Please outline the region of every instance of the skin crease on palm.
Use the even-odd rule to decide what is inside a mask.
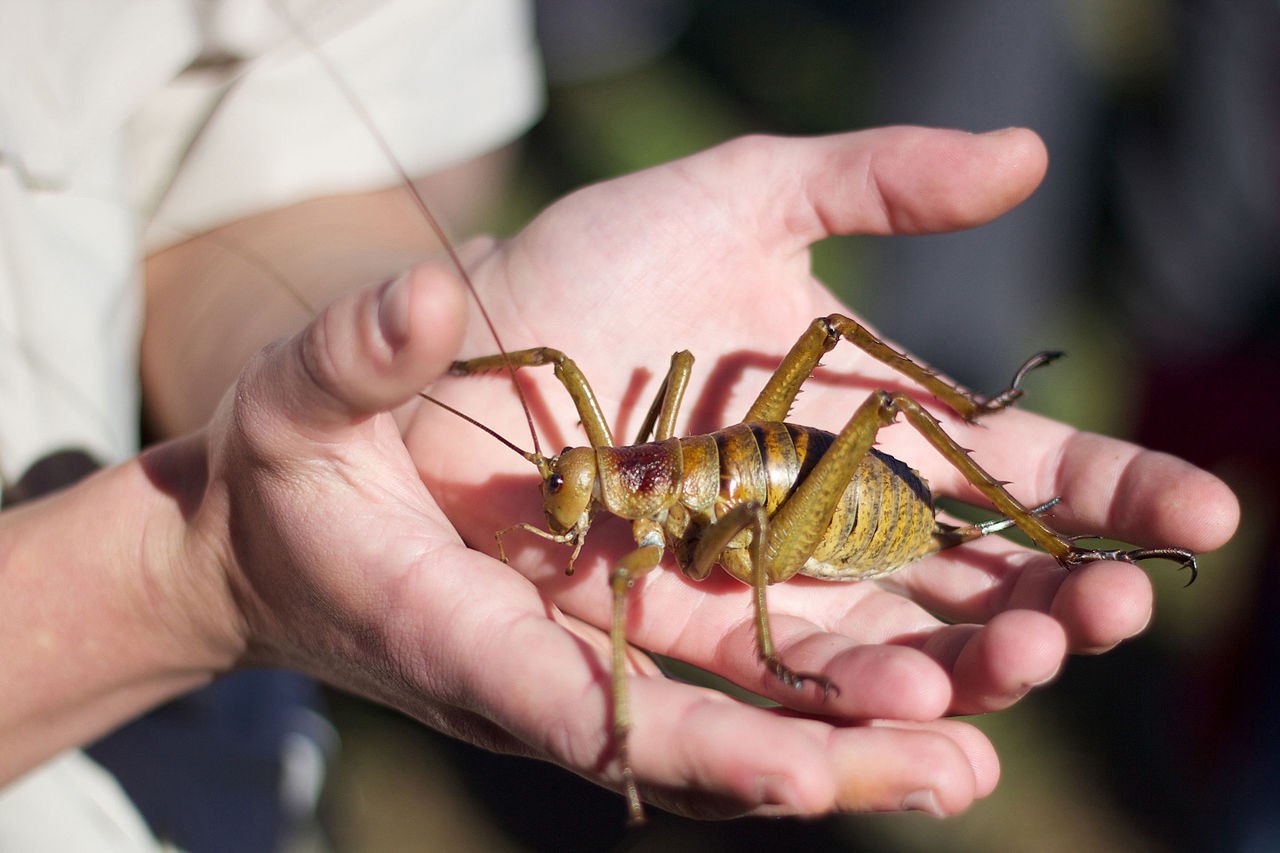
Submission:
[[[203,519],[249,511],[276,520],[283,544],[247,535],[225,555],[248,660],[296,665],[481,745],[554,760],[604,784],[618,784],[608,747],[607,567],[630,543],[626,525],[599,519],[571,578],[563,575],[570,549],[517,533],[507,539],[514,570],[461,544],[494,554],[493,531],[541,516],[535,472],[526,461],[446,412],[417,400],[399,408],[395,419],[368,414],[404,401],[447,365],[463,312],[470,312],[460,356],[488,355],[496,348],[447,264],[421,266],[392,285],[342,297],[302,335],[257,357],[213,423],[213,484]],[[1100,562],[1066,573],[1053,559],[993,537],[909,566],[883,582],[838,584],[798,579],[768,589],[774,636],[789,667],[826,674],[841,691],[789,690],[769,677],[756,657],[748,587],[718,573],[699,585],[663,565],[632,591],[627,634],[636,645],[701,665],[818,720],[743,705],[711,691],[667,680],[641,654],[633,654],[631,758],[646,802],[701,816],[917,808],[952,815],[993,790],[1000,772],[993,747],[975,728],[941,715],[998,711],[1054,676],[1068,652],[1100,652],[1141,631],[1152,615],[1152,589],[1143,568]],[[510,241],[471,241],[460,253],[508,349],[548,344],[578,360],[621,442],[634,432],[674,350],[688,348],[699,358],[684,407],[682,435],[708,431],[739,420],[770,369],[812,319],[844,308],[810,275],[808,245],[832,233],[922,233],[978,226],[1032,193],[1048,166],[1043,144],[1028,130],[983,134],[891,128],[808,140],[745,138],[671,164],[582,190],[555,204]],[[1099,532],[1137,543],[1212,550],[1229,538],[1239,512],[1222,482],[1177,460],[1013,409],[968,426],[934,407],[951,434],[1028,505],[1060,494],[1051,522],[1066,532]],[[800,397],[789,421],[837,430],[870,391],[904,381],[850,346],[840,345]],[[528,432],[506,376],[434,381],[429,391],[528,448]],[[563,389],[545,368],[523,371],[546,453],[584,442]],[[974,491],[904,424],[883,430],[879,447],[918,468],[939,494],[973,499]],[[355,546],[342,535],[347,518],[336,503],[297,508],[297,498],[337,484],[353,493],[368,529]],[[312,378],[320,398],[346,401],[319,417],[308,394],[280,397],[271,377],[292,372]],[[246,448],[265,463],[245,484],[223,477],[219,462]],[[342,630],[315,632],[311,601],[321,601]],[[282,438],[278,411],[242,403],[270,399],[296,429]],[[330,569],[289,572],[312,559]]]

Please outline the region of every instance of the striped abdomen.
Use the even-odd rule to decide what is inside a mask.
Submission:
[[[679,439],[682,460],[678,503],[670,505],[664,527],[678,558],[683,566],[701,529],[739,502],[759,501],[771,516],[822,457],[835,436],[823,430],[775,422],[738,424],[707,435]],[[858,465],[812,555],[799,572],[807,576],[835,580],[849,580],[886,574],[932,551],[935,526],[931,496],[927,485],[908,465],[873,449]],[[749,534],[744,534],[730,547],[746,547]]]

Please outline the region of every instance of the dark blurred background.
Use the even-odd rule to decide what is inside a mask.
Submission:
[[[553,198],[581,184],[668,160],[747,132],[814,134],[892,123],[940,125],[979,131],[1017,124],[1037,129],[1051,150],[1049,178],[1031,201],[997,223],[964,234],[911,238],[855,238],[827,241],[815,254],[817,273],[884,333],[974,388],[998,389],[1027,354],[1048,346],[1071,356],[1038,378],[1025,405],[1088,429],[1124,436],[1185,456],[1227,477],[1243,500],[1245,526],[1229,548],[1205,557],[1197,584],[1156,563],[1157,617],[1147,634],[1100,658],[1073,658],[1059,679],[1008,711],[973,721],[994,739],[1004,764],[1000,789],[960,817],[942,822],[914,815],[700,824],[660,814],[638,834],[625,832],[623,801],[558,769],[478,752],[357,700],[330,697],[343,748],[325,799],[325,817],[338,850],[754,850],[810,846],[826,850],[1280,850],[1280,648],[1277,540],[1280,404],[1280,5],[1273,0],[1022,2],[1018,0],[837,2],[542,0],[540,30],[552,83],[546,118],[523,143],[515,190],[494,229],[512,231]]]

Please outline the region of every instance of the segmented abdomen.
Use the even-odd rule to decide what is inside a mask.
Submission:
[[[834,580],[847,580],[885,575],[933,550],[934,514],[930,492],[922,478],[905,463],[873,449],[857,466],[812,556],[800,570],[803,575]],[[680,439],[684,460],[684,479],[681,502],[689,512],[694,526],[704,525],[742,501],[761,501],[770,515],[789,497],[822,457],[836,436],[823,430],[783,423],[764,422],[738,424],[707,435]]]

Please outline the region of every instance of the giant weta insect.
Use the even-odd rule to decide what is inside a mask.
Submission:
[[[987,398],[953,384],[885,344],[852,318],[837,314],[816,318],[784,358],[740,423],[703,435],[674,438],[675,422],[694,359],[687,351],[677,352],[633,445],[618,447],[586,378],[564,352],[544,347],[454,362],[450,373],[464,375],[550,364],[572,398],[591,446],[565,449],[554,457],[516,449],[540,471],[547,530],[523,522],[496,532],[500,556],[505,560],[502,538],[518,529],[573,548],[567,571],[571,572],[595,516],[603,512],[631,521],[636,548],[618,561],[609,576],[613,597],[611,628],[614,733],[631,823],[644,821],[643,809],[627,755],[627,737],[631,724],[624,662],[626,597],[637,579],[658,566],[669,546],[683,574],[696,581],[707,578],[715,564],[752,587],[757,650],[766,669],[783,684],[797,689],[810,680],[826,693],[839,688],[822,675],[792,670],[779,658],[771,638],[766,587],[799,575],[833,581],[855,581],[885,576],[922,557],[1015,526],[1068,569],[1093,561],[1168,558],[1197,573],[1195,555],[1181,548],[1083,549],[1038,517],[1058,502],[1056,498],[1028,509],[968,456],[925,408],[907,394],[874,391],[838,434],[783,421],[801,387],[824,355],[845,339],[919,384],[967,421],[1001,411],[1021,396],[1020,385],[1027,372],[1060,356],[1055,352],[1038,353],[1021,366],[1007,389]],[[872,447],[877,433],[901,415],[1005,517],[961,527],[938,520],[927,483],[906,464]]]
[[[450,373],[460,376],[507,371],[529,424],[535,450],[525,451],[471,417],[422,392],[420,396],[479,427],[534,464],[539,472],[547,529],[523,521],[495,533],[500,558],[506,560],[503,538],[517,529],[573,548],[566,572],[571,574],[594,518],[602,512],[631,521],[636,548],[618,561],[609,576],[613,601],[610,636],[614,739],[631,824],[644,821],[644,811],[627,752],[631,722],[625,666],[627,596],[637,579],[658,566],[669,546],[683,574],[694,580],[706,579],[715,565],[752,587],[757,650],[765,668],[783,684],[796,689],[811,681],[826,694],[839,688],[823,675],[793,670],[781,660],[773,644],[766,600],[767,587],[799,575],[834,581],[855,581],[885,576],[922,557],[1016,526],[1067,569],[1101,559],[1133,562],[1156,558],[1176,561],[1196,575],[1195,555],[1182,548],[1086,549],[1049,527],[1040,516],[1059,501],[1056,497],[1030,509],[1016,500],[943,430],[936,418],[910,395],[879,390],[870,394],[838,434],[784,421],[799,391],[824,356],[843,339],[907,377],[967,421],[1004,410],[1019,398],[1025,374],[1061,355],[1042,351],[1026,361],[1005,390],[989,398],[962,388],[887,345],[853,319],[837,314],[816,318],[783,359],[740,423],[703,435],[675,438],[675,424],[694,361],[689,351],[677,352],[632,446],[618,446],[587,379],[567,355],[549,346],[506,352],[476,290],[446,234],[357,99],[314,41],[290,21],[291,26],[333,79],[382,150],[469,289],[496,342],[499,354],[453,362]],[[879,430],[895,421],[900,414],[995,507],[1002,517],[978,524],[954,525],[938,520],[927,483],[908,465],[872,447]],[[545,457],[515,374],[519,369],[549,364],[570,395],[590,444]]]

